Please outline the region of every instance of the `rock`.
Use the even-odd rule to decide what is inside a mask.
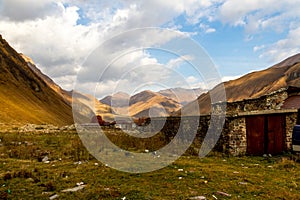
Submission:
[[[85,187],[87,186],[85,185],[81,185],[76,187],[63,190],[61,191],[64,192],[75,192],[81,190]]]
[[[219,191],[217,191],[217,194],[219,194],[223,196],[230,197],[231,197],[231,195],[227,193]]]
[[[206,200],[206,197],[202,196],[197,196],[189,198],[191,200]]]
[[[48,156],[46,156],[42,159],[42,163],[43,161],[44,163],[48,161],[49,161],[49,160]]]
[[[55,194],[49,197],[50,200],[51,200],[55,199],[59,197],[59,195]]]
[[[84,182],[80,182],[75,184],[78,186],[84,185]]]

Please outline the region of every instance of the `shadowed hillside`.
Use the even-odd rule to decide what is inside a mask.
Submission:
[[[79,101],[87,106],[86,109],[90,110],[91,108],[97,115],[101,115],[104,119],[109,121],[114,120],[114,116],[110,107],[110,106],[107,105],[100,102],[94,97],[90,95],[80,93],[76,92],[76,101]],[[23,54],[20,54],[22,57],[27,63],[30,68],[31,69],[41,78],[45,81],[47,85],[51,88],[59,95],[71,106],[72,106],[72,99],[73,91],[67,91],[63,89],[58,85],[49,77],[41,72],[36,66],[32,60],[32,59],[27,56]]]
[[[37,76],[35,72],[29,67],[24,59],[0,36],[0,115],[0,123],[10,124],[41,123],[49,123],[57,125],[73,124],[71,108],[66,101],[51,88],[46,83],[41,77]]]

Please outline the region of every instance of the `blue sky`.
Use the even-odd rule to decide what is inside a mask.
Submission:
[[[143,49],[145,46],[157,48],[176,40],[178,36],[166,32],[162,35],[149,30],[144,33],[136,33],[127,37],[126,46],[131,53],[119,58],[123,62],[116,61],[110,70],[105,76],[97,80],[93,78],[96,69],[98,78],[106,66],[98,66],[90,70],[90,74],[85,73],[82,82],[78,79],[82,72],[83,66],[91,53],[105,42],[118,35],[130,30],[150,27],[165,28],[176,32],[190,38],[203,48],[214,62],[222,80],[229,80],[250,72],[266,68],[300,51],[300,0],[243,0],[178,0],[168,1],[154,0],[148,1],[130,0],[126,1],[118,0],[87,1],[77,0],[45,0],[41,1],[31,0],[0,0],[0,33],[16,50],[25,54],[32,58],[39,68],[65,89],[70,90],[79,85],[78,89],[88,93],[94,93],[98,98],[120,89],[134,91],[142,85],[148,84],[147,88],[159,88],[158,85],[168,87],[206,87],[203,78],[195,74],[188,62],[193,60],[192,55],[182,55],[176,56],[155,50]],[[106,47],[112,50],[95,57],[94,63],[102,63],[107,58],[116,59],[111,54],[118,55],[118,42],[112,43]],[[181,74],[187,85],[178,80],[174,80],[174,73],[164,69],[167,66]],[[147,73],[136,70],[136,66],[141,66]],[[134,77],[138,77],[139,83],[129,79]],[[155,73],[150,71],[155,69],[159,71]],[[128,77],[121,73],[127,73]]]

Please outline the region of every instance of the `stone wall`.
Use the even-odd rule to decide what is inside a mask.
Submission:
[[[286,116],[286,128],[285,126],[286,131],[285,142],[286,148],[287,150],[291,150],[292,148],[292,137],[293,127],[296,125],[297,121],[297,113],[291,113],[287,115]]]
[[[247,150],[247,146],[246,129],[246,121],[245,117],[228,117],[227,120],[228,121],[225,125],[223,129],[223,135],[228,138],[226,142],[227,142],[226,149],[226,153],[236,156],[241,155],[245,155]]]
[[[235,113],[248,112],[256,111],[273,110],[279,110],[282,106],[284,102],[289,96],[289,95],[286,89],[284,88],[272,93],[268,95],[263,96],[259,98],[250,99],[241,101],[233,102],[228,102],[227,105],[227,113],[231,114]]]
[[[297,113],[294,109],[290,111],[263,111],[256,113],[252,113],[250,112],[237,115],[227,115],[223,129],[221,134],[216,145],[214,146],[213,150],[235,156],[244,155],[247,153],[247,139],[246,120],[247,116],[252,116],[280,114],[285,116],[286,121],[285,124],[285,131],[286,131],[284,143],[287,150],[291,150],[292,134],[293,128],[296,123],[297,119]],[[193,145],[199,149],[200,149],[202,145],[209,146],[209,144],[203,144],[204,139],[206,136],[209,128],[211,117],[209,116],[201,116],[199,117],[191,117],[192,121],[189,121],[190,125],[183,127],[188,129],[187,134],[194,133],[195,129],[195,124],[199,123],[195,140]],[[166,119],[164,127],[162,130],[169,139],[170,141],[177,134],[180,126],[181,117],[171,117]],[[154,119],[152,125],[156,126],[160,123],[158,119]]]

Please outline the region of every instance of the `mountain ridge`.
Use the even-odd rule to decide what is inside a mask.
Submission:
[[[222,83],[225,89],[227,102],[231,102],[240,101],[247,99],[257,98],[283,88],[290,86],[300,87],[300,54],[296,54],[266,69],[260,71],[252,72],[241,77],[237,79]],[[223,87],[219,84],[207,93],[203,94],[195,101],[190,103],[183,108],[186,112],[192,114],[190,115],[197,114],[193,111],[195,108],[195,102],[199,105],[201,114],[208,114],[211,110],[211,106],[210,93],[213,93],[217,99],[223,99],[218,95],[223,94],[220,92]]]
[[[0,97],[0,123],[14,124],[39,123],[49,123],[57,125],[62,125],[73,124],[71,108],[53,89],[51,89],[41,77],[37,76],[35,72],[28,66],[26,62],[0,35],[0,88],[1,92]]]

